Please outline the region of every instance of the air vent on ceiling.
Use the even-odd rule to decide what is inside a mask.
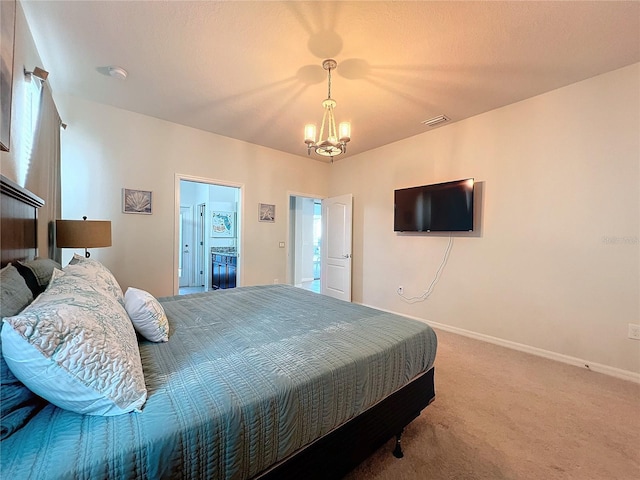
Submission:
[[[446,122],[450,120],[447,116],[443,115],[440,115],[421,122],[423,124],[429,127],[432,127],[441,123],[442,123]]]

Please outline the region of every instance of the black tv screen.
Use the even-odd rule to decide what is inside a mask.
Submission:
[[[473,231],[473,214],[474,178],[394,190],[394,232],[429,232],[452,231]]]

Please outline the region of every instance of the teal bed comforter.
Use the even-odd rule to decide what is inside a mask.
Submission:
[[[159,344],[141,341],[140,350],[149,397],[141,412],[113,417],[82,416],[49,405],[20,430],[0,444],[1,476],[8,479],[248,479],[362,412],[432,366],[436,352],[436,334],[425,323],[283,285],[247,287],[160,299],[170,321],[170,341]]]

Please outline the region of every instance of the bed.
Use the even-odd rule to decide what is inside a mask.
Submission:
[[[5,478],[227,478],[231,479],[340,478],[394,435],[398,438],[395,454],[400,457],[399,440],[402,431],[434,398],[434,364],[437,340],[432,329],[421,322],[284,285],[246,287],[159,299],[169,320],[169,341],[163,344],[140,340],[139,348],[148,396],[141,412],[108,417],[76,414],[47,403],[27,423],[0,444],[0,471]],[[25,208],[2,213],[3,264],[34,255],[32,234],[21,234],[28,244],[24,248],[13,245],[5,256],[5,225],[34,223],[38,201]],[[32,195],[2,179],[3,206],[7,196],[21,204]]]

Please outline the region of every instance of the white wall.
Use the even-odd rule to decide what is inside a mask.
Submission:
[[[640,372],[640,342],[627,338],[628,323],[640,323],[639,241],[640,235],[640,64],[636,64],[353,157],[335,162],[331,169],[330,194],[354,193],[354,301],[462,329],[636,373]],[[394,234],[393,229],[393,189],[457,179],[475,177],[482,191],[482,223],[474,235],[455,236],[451,255],[433,294],[427,301],[408,305],[395,292],[402,284],[406,295],[420,295],[432,281],[445,252],[448,236]]]
[[[243,285],[273,283],[273,278],[286,279],[286,250],[278,247],[279,241],[285,241],[287,230],[288,190],[323,193],[328,191],[329,164],[291,155],[142,115],[60,94],[55,97],[62,119],[70,126],[62,133],[62,205],[64,218],[80,218],[83,214],[94,219],[108,219],[112,221],[113,247],[92,250],[92,257],[101,261],[111,269],[123,288],[134,285],[158,296],[173,294],[175,220],[176,200],[174,193],[177,174],[243,185],[243,237],[241,271]],[[153,191],[153,215],[121,214],[121,191],[123,187]],[[275,204],[278,215],[275,223],[258,222],[258,202]]]
[[[209,186],[206,184],[182,180],[180,183],[180,202],[182,206],[194,206],[203,203],[209,203]]]

